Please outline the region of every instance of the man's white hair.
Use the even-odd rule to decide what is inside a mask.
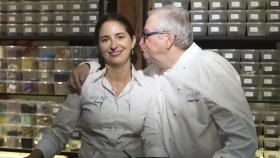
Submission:
[[[172,5],[167,5],[160,8],[149,11],[149,16],[155,14],[157,14],[159,20],[156,20],[156,23],[154,27],[155,31],[164,32],[171,32],[175,34],[175,40],[174,45],[184,50],[186,50],[193,42],[193,36],[192,29],[189,18],[189,14],[188,11],[182,8],[179,8]]]

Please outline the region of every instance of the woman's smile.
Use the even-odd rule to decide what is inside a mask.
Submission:
[[[121,55],[122,51],[112,51],[108,53],[112,56],[117,56]]]

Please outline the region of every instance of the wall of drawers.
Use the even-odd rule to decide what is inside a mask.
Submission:
[[[280,5],[278,0],[154,0],[154,9],[166,4],[172,4],[179,7],[183,7],[189,9],[190,17],[189,17],[192,24],[193,30],[195,36],[254,36],[280,36]]]
[[[246,96],[249,101],[276,101],[274,102],[280,101],[280,50],[272,49],[269,50],[265,49],[216,49],[211,49],[211,51],[217,52],[231,63],[239,73],[241,78],[241,83],[244,90]]]
[[[24,1],[2,0],[0,3],[0,34],[10,36],[20,35],[29,36],[47,36],[54,35],[58,36],[71,35],[83,35],[92,36],[94,32],[95,26],[99,16],[99,0],[70,0],[66,1],[56,0],[32,1]]]

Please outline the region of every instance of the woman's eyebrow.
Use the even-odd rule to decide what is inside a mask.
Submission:
[[[117,36],[120,35],[125,35],[125,33],[124,32],[120,32],[113,35]],[[107,38],[111,36],[108,35],[103,35],[98,38]]]
[[[126,33],[123,32],[119,32],[121,33],[116,33],[116,35],[124,35]]]

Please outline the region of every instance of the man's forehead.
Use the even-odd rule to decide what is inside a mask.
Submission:
[[[151,29],[153,28],[153,24],[155,23],[155,19],[154,16],[151,15],[151,17],[150,15],[146,21],[144,28],[144,30]]]

